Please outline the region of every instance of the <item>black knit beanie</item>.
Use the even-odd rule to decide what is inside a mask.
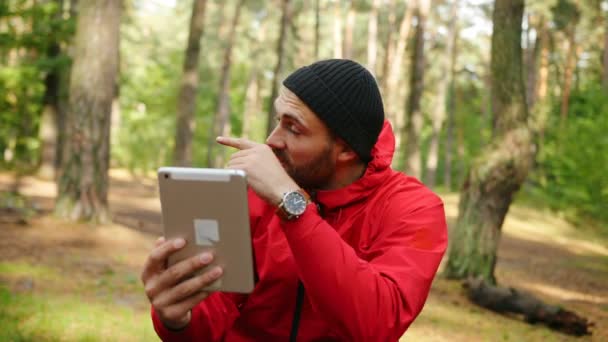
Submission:
[[[329,127],[332,132],[344,140],[357,154],[361,160],[367,163],[371,160],[371,151],[376,142],[384,122],[384,112],[382,99],[375,79],[364,67],[354,61],[343,59],[332,59],[320,61],[296,70],[284,80],[283,85],[294,93]]]

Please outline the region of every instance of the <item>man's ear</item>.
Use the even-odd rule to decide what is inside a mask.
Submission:
[[[336,141],[338,155],[337,156],[337,160],[340,162],[349,162],[354,161],[359,158],[358,157],[358,156],[350,146],[344,142],[341,138],[337,138]]]

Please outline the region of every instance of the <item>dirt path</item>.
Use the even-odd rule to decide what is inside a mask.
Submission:
[[[101,228],[91,229],[85,225],[66,224],[47,215],[40,215],[28,221],[29,225],[21,225],[0,221],[0,262],[15,262],[24,261],[56,265],[66,272],[83,269],[91,275],[107,273],[109,267],[113,273],[137,274],[154,240],[162,233],[159,203],[154,179],[135,180],[124,171],[112,170],[111,175],[110,205],[114,218],[114,224]],[[513,207],[506,219],[500,247],[496,274],[500,285],[516,287],[530,292],[549,302],[562,305],[588,318],[596,324],[592,341],[608,341],[608,249],[604,243],[597,241],[589,241],[568,224],[554,215],[525,208]],[[43,213],[49,213],[54,202],[55,188],[53,183],[30,177],[20,179],[19,190]],[[439,280],[431,293],[429,301],[448,301],[462,306],[465,302],[459,293],[446,289],[454,286]],[[455,221],[457,206],[457,195],[445,195],[444,199],[449,223]],[[145,311],[146,299],[142,296],[119,297],[117,301]],[[13,187],[14,178],[6,173],[0,173],[0,192],[7,191]],[[16,280],[3,279],[0,273],[0,282],[9,282],[12,287],[18,289],[25,285]],[[52,287],[54,284],[40,284],[41,287]]]

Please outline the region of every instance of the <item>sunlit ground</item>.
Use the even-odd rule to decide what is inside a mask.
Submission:
[[[121,211],[121,223],[95,228],[82,224],[67,224],[50,217],[33,218],[28,226],[0,222],[0,341],[44,340],[89,341],[144,341],[157,340],[149,319],[148,305],[139,280],[139,270],[156,237],[159,226],[159,206],[153,178],[135,180],[127,172],[112,170],[111,205],[114,211]],[[500,247],[496,276],[501,285],[515,287],[529,292],[552,304],[561,305],[593,320],[597,324],[592,337],[576,338],[558,333],[541,326],[528,325],[519,318],[502,316],[473,305],[464,297],[459,283],[437,278],[424,310],[401,340],[414,341],[608,341],[608,303],[608,252],[605,241],[581,232],[552,213],[514,206],[506,219]],[[22,181],[21,191],[47,206],[56,191],[50,182],[25,177]],[[457,194],[443,195],[449,222],[454,222],[457,211]],[[6,174],[0,174],[0,189],[6,189],[12,178]]]

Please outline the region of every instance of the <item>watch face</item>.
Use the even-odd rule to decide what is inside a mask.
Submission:
[[[297,216],[302,214],[306,210],[307,202],[305,198],[301,193],[297,192],[291,192],[285,195],[284,202],[284,207],[287,212],[292,215],[296,215]]]

